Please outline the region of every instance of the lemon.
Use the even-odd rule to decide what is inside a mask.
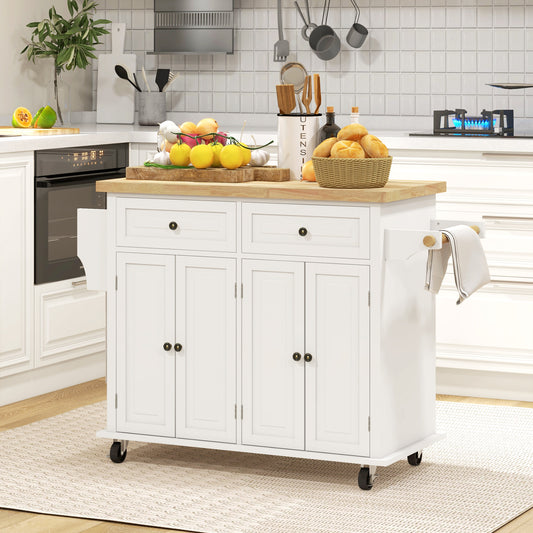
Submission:
[[[247,148],[247,144],[241,143],[243,145],[239,147],[241,151],[242,155],[243,161],[241,166],[247,165],[250,162],[251,158],[251,150]]]
[[[171,164],[178,166],[188,166],[190,163],[190,156],[191,148],[187,144],[183,143],[177,143],[171,146],[169,155]]]
[[[190,156],[190,160],[192,164],[195,168],[206,168],[210,167],[213,162],[214,158],[214,153],[212,149],[209,145],[204,144],[200,144],[195,146],[191,149]]]
[[[222,167],[222,165],[220,159],[220,153],[223,147],[224,146],[220,143],[210,143],[209,145],[211,148],[213,152],[214,156],[213,161],[211,166],[214,167]]]
[[[242,165],[243,158],[242,149],[236,145],[232,144],[224,146],[220,152],[220,161],[223,167],[229,169],[236,169]]]

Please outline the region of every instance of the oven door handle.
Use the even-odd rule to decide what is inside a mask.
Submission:
[[[69,185],[84,184],[104,180],[125,177],[125,170],[113,170],[109,171],[104,171],[97,174],[87,174],[82,173],[51,177],[35,177],[35,183],[37,187],[49,187]]]

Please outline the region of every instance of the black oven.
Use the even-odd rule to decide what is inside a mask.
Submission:
[[[77,208],[106,208],[106,194],[95,192],[95,182],[99,180],[125,177],[125,169],[128,165],[128,143],[122,144],[97,145],[35,151],[35,270],[35,284],[40,284],[85,276],[84,268],[77,256]]]

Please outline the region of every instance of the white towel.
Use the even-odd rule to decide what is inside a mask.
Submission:
[[[455,303],[459,304],[480,288],[490,281],[490,275],[485,255],[478,235],[471,227],[464,225],[458,225],[447,228],[441,231],[448,237],[448,242],[442,244],[442,250],[429,250],[426,272],[426,289],[435,294],[439,291],[446,271],[449,258],[451,253],[454,272],[455,283],[459,294],[459,300]]]

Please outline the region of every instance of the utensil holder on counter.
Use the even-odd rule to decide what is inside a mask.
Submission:
[[[166,120],[166,92],[138,92],[139,111],[139,115],[138,119],[139,125],[157,125]]]
[[[302,167],[304,163],[311,159],[313,151],[318,143],[319,118],[320,114],[315,115],[301,114],[282,115],[278,113],[278,168],[290,168],[290,180],[302,180]]]

